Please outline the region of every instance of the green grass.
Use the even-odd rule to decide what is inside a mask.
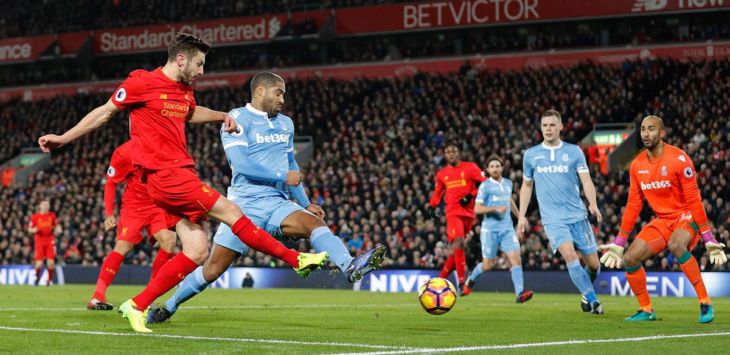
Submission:
[[[446,315],[432,316],[422,311],[414,294],[393,294],[331,290],[208,290],[186,304],[167,324],[149,326],[156,332],[151,336],[141,336],[132,332],[127,322],[116,312],[86,311],[85,304],[93,290],[91,285],[67,285],[62,287],[38,288],[19,286],[0,286],[0,353],[202,353],[215,354],[238,353],[287,353],[308,354],[391,351],[404,350],[399,348],[440,348],[431,352],[444,352],[442,348],[467,347],[597,339],[611,339],[660,335],[677,335],[724,332],[729,334],[719,336],[582,344],[566,344],[509,349],[472,349],[471,352],[584,354],[589,353],[691,353],[727,353],[730,343],[730,298],[715,298],[716,321],[704,326],[697,323],[699,308],[695,299],[653,298],[659,321],[649,323],[629,324],[622,320],[637,309],[635,298],[602,297],[607,313],[601,317],[580,312],[578,295],[537,294],[533,300],[523,305],[515,304],[513,295],[501,293],[476,293],[458,300],[454,309]],[[108,299],[117,305],[141,289],[133,286],[111,286]],[[228,338],[222,339],[188,338],[192,336]],[[64,332],[44,332],[40,330],[60,330]]]

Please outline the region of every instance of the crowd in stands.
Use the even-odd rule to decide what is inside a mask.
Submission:
[[[466,65],[459,72],[447,75],[426,74],[390,79],[341,81],[318,79],[300,79],[288,81],[285,113],[293,118],[298,135],[312,135],[316,151],[311,161],[301,164],[310,198],[326,210],[326,223],[345,241],[353,254],[382,243],[390,247],[388,267],[440,268],[445,259],[445,218],[426,218],[427,202],[433,190],[433,174],[445,164],[442,148],[449,142],[460,146],[463,159],[483,166],[488,155],[496,153],[505,159],[505,176],[515,181],[515,198],[522,181],[522,154],[527,148],[540,142],[538,119],[543,110],[553,107],[562,112],[565,127],[563,139],[575,143],[600,122],[634,122],[650,112],[663,116],[668,128],[667,141],[684,149],[693,158],[708,215],[720,240],[730,240],[730,188],[727,182],[730,160],[730,61],[683,63],[671,60],[652,60],[614,66],[585,63],[571,67],[532,69],[506,72],[488,71]],[[103,213],[102,188],[111,151],[128,137],[126,114],[121,114],[100,130],[54,153],[49,167],[31,177],[26,187],[3,188],[0,197],[0,263],[31,263],[32,237],[26,231],[29,218],[42,198],[49,198],[64,231],[58,240],[59,262],[99,265],[114,244],[114,233],[102,231]],[[34,146],[38,136],[51,132],[59,133],[72,126],[88,111],[108,99],[108,95],[94,94],[31,102],[16,101],[0,104],[0,134],[15,138],[0,148],[0,162],[13,157],[21,146]],[[220,141],[218,125],[190,125],[188,132],[189,145],[201,177],[221,192],[226,190],[230,173]],[[602,176],[594,166],[592,172],[605,222],[594,225],[599,244],[608,242],[616,235],[629,184],[625,169]],[[555,270],[564,267],[547,243],[534,201],[529,216],[532,228],[521,248],[525,270]],[[196,93],[198,104],[225,110],[244,105],[249,95],[247,86],[206,90]],[[644,264],[650,270],[670,270],[678,267],[670,253],[661,253]],[[156,253],[149,245],[141,245],[127,257],[127,263],[149,264]],[[252,252],[236,261],[238,265],[282,265],[266,256]],[[480,258],[478,222],[469,245],[468,262],[470,267]],[[694,251],[703,270],[727,270],[730,265],[711,267],[700,244]],[[653,216],[646,207],[634,233]],[[310,249],[305,240],[292,244],[302,250]],[[500,256],[497,268],[507,268],[507,262]],[[217,224],[211,221],[205,225],[212,232]]]
[[[284,0],[276,1],[254,0],[227,0],[223,1],[193,0],[183,2],[163,0],[54,0],[36,1],[8,0],[3,2],[3,10],[0,14],[0,38],[31,36],[105,28],[126,27],[171,23],[256,15],[346,7],[377,5],[404,2],[406,0]]]
[[[655,44],[673,42],[723,40],[730,38],[730,11],[723,11],[716,14],[680,15],[682,26],[669,23],[666,17],[658,17],[598,20],[582,22],[545,23],[498,27],[459,29],[366,36],[326,39],[308,36],[320,32],[313,21],[289,22],[285,23],[276,40],[268,43],[253,44],[240,47],[216,47],[216,55],[210,57],[206,65],[206,73],[256,69],[360,62],[389,61],[417,58],[502,53],[507,52],[615,46]],[[112,79],[122,79],[134,68],[158,66],[165,53],[159,52],[125,56],[123,61],[117,56],[100,56],[89,58],[69,58],[39,62],[0,66],[0,86],[12,86]],[[130,1],[119,6],[147,6],[145,2]],[[336,6],[349,6],[356,2],[332,2]],[[126,18],[115,13],[116,22]],[[251,7],[259,2],[244,2]],[[0,32],[7,27],[0,23]],[[194,4],[206,2],[194,0]],[[229,4],[222,7],[237,5]]]

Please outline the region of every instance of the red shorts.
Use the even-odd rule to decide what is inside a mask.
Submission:
[[[169,214],[189,219],[192,223],[198,223],[205,220],[208,212],[220,197],[220,193],[201,182],[193,167],[181,167],[179,168],[170,168],[159,170],[145,170],[143,176],[143,183],[146,179],[149,194],[156,205],[162,208]]]
[[[465,216],[453,215],[447,215],[446,218],[447,234],[448,240],[451,244],[456,238],[465,238],[467,233],[471,231],[474,223],[474,218]]]
[[[45,259],[55,260],[56,256],[56,251],[55,238],[35,238],[34,243],[34,257],[36,261],[41,261]]]
[[[142,229],[145,229],[149,238],[150,244],[154,245],[156,241],[153,236],[161,230],[174,228],[175,224],[181,219],[179,217],[168,215],[164,210],[154,205],[140,208],[126,207],[122,207],[119,221],[117,227],[117,240],[123,240],[136,245],[144,240],[141,233]]]
[[[658,218],[653,219],[650,223],[645,226],[636,237],[646,242],[655,254],[659,253],[667,248],[668,242],[673,232],[680,229],[686,230],[692,238],[688,246],[688,250],[692,251],[699,241],[699,234],[690,216],[683,216],[674,220]]]

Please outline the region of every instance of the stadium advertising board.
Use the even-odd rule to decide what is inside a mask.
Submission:
[[[692,285],[682,272],[647,272],[647,290],[651,296],[676,297],[697,297]],[[608,294],[616,296],[633,296],[624,272],[602,272],[596,282],[596,291],[601,294]],[[730,296],[730,273],[720,272],[703,272],[702,277],[708,292],[711,297],[726,297]]]
[[[242,17],[151,26],[127,28],[105,29],[99,30],[94,33],[94,49],[96,54],[117,54],[166,50],[168,45],[174,38],[177,32],[191,33],[216,46],[252,43],[266,41],[273,39],[290,19],[296,22],[305,19],[311,19],[318,23],[323,22],[327,15],[323,10],[314,12],[298,12],[291,15],[281,14]]]
[[[0,268],[0,285],[34,285],[36,280],[35,270],[32,265],[2,265]],[[56,279],[54,282],[61,285],[65,283],[63,268],[62,266],[56,265],[55,269]],[[48,279],[48,274],[45,268],[41,275],[40,284],[45,285]]]
[[[526,22],[636,15],[647,15],[676,12],[703,11],[721,8],[730,8],[730,0],[623,0],[601,1],[566,0],[443,0],[441,1],[427,1],[390,5],[337,9],[336,14],[336,30],[338,35],[349,35],[371,33],[452,28]]]
[[[12,63],[30,61],[39,59],[41,53],[47,49],[55,40],[55,36],[50,36],[26,37],[0,40],[0,64]]]

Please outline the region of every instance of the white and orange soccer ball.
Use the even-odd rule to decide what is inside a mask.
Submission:
[[[441,315],[446,313],[452,309],[456,301],[456,289],[452,283],[446,279],[438,277],[436,277],[429,280],[420,287],[419,294],[419,300],[423,308],[429,313],[435,315]]]

